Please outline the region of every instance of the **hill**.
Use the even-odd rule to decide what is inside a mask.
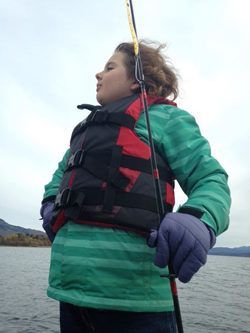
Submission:
[[[35,235],[39,235],[43,236],[47,235],[43,232],[38,230],[26,228],[9,224],[2,219],[0,219],[0,236],[4,237],[15,233],[16,234]]]
[[[216,247],[210,250],[209,253],[211,255],[215,255],[232,256],[249,257],[250,257],[250,246],[244,246],[240,247],[233,248],[223,247]]]
[[[47,236],[44,232],[37,230],[33,229],[25,228],[18,226],[11,225],[6,222],[2,219],[0,219],[0,246],[16,246],[35,247],[39,247],[50,246],[51,244]]]

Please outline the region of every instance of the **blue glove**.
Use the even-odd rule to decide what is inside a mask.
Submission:
[[[53,231],[50,223],[53,217],[54,211],[54,203],[52,202],[47,202],[43,204],[40,210],[40,213],[43,219],[43,227],[50,241],[53,242],[54,238],[55,238],[55,234]]]
[[[168,213],[161,223],[158,231],[152,230],[148,239],[147,242],[150,247],[156,247],[156,253],[154,263],[158,267],[163,268],[167,266],[170,261],[174,272],[180,281],[185,283],[189,281],[196,272],[206,263],[208,250],[215,245],[216,239],[214,232],[201,221],[192,215],[179,213]]]

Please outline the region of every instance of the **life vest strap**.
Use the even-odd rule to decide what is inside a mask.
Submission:
[[[58,209],[76,206],[80,207],[84,206],[92,206],[103,205],[107,189],[103,190],[99,188],[86,188],[79,191],[71,190],[70,188],[66,188],[57,195],[55,203],[55,209]],[[120,191],[121,190],[114,191],[112,194],[115,194],[113,201],[114,206],[136,208],[151,211],[157,214],[157,207],[155,198],[142,194]],[[172,206],[166,204],[166,210],[170,211],[172,210]]]
[[[111,166],[109,165],[111,158],[111,151],[106,151],[98,153],[92,154],[88,153],[83,150],[77,150],[69,159],[67,167],[67,170],[77,167],[82,167],[90,173],[103,180],[106,181],[108,174],[108,168]],[[130,169],[151,174],[151,161],[138,157],[122,154],[119,163],[121,163],[116,166]],[[124,176],[117,170],[117,173],[113,175],[112,181],[114,185],[120,188],[125,188],[128,184],[128,179]],[[160,179],[166,182],[174,181],[174,177],[171,173],[170,169],[163,167],[158,167]]]
[[[128,128],[132,130],[133,130],[135,125],[136,121],[131,115],[123,113],[124,114],[118,113],[109,113],[106,111],[98,111],[97,109],[93,108],[92,112],[89,115],[84,121],[77,125],[73,132],[71,137],[71,141],[72,141],[74,137],[85,130],[88,126],[95,125],[110,124],[127,127]]]
[[[81,167],[88,171],[89,173],[102,180],[111,184],[121,189],[125,189],[129,183],[131,181],[119,171],[119,165],[117,166],[108,165],[108,161],[105,154],[98,155],[94,155],[86,154],[86,152],[82,150],[78,150],[76,153],[71,156],[68,162],[68,166],[67,171],[75,167]],[[106,159],[106,163],[104,163],[104,159]],[[116,161],[118,162],[118,158]]]

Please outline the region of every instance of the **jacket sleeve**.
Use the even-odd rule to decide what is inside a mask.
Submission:
[[[57,170],[54,172],[51,181],[47,184],[45,186],[45,191],[43,197],[42,204],[49,201],[54,201],[59,189],[63,176],[64,172],[66,169],[67,163],[70,153],[70,149],[68,149],[65,154],[62,160],[59,162]]]
[[[155,105],[150,110],[150,117],[153,139],[157,149],[162,156],[167,161],[183,191],[187,195],[188,199],[177,211],[187,210],[186,212],[194,210],[201,213],[199,217],[202,221],[213,229],[217,236],[228,228],[229,220],[229,211],[231,202],[230,195],[230,191],[227,182],[228,175],[217,160],[211,155],[211,151],[209,143],[201,134],[198,126],[194,118],[187,112],[171,106],[163,105]],[[138,131],[143,135],[142,127],[145,125],[143,120],[138,125]]]
[[[230,195],[230,191],[227,182],[228,176],[225,171],[216,159],[211,156],[211,151],[209,143],[201,134],[198,126],[193,116],[185,111],[175,108],[169,114],[169,118],[163,129],[160,139],[160,149],[165,156],[179,184],[188,198],[184,205],[178,209],[193,208],[202,212],[200,219],[214,230],[217,236],[228,228],[229,220],[229,211],[231,202]]]

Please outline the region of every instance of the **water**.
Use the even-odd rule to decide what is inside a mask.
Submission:
[[[186,285],[179,283],[179,295],[185,333],[221,333],[225,332],[250,333],[250,290],[249,286],[250,258],[246,258],[215,256],[209,256],[207,265]],[[48,333],[59,332],[58,302],[48,298],[46,294],[50,252],[49,248],[0,247],[0,333]]]
[[[48,275],[50,252],[50,248],[7,247],[0,247],[0,300],[1,304],[0,311],[0,333],[45,333],[59,332],[58,323],[58,302],[48,298],[46,294]]]
[[[196,333],[217,333],[230,332],[245,333],[250,332],[250,291],[249,286],[250,278],[250,258],[218,256],[209,256],[207,265],[193,278],[191,282],[185,285],[179,283],[179,289],[180,301],[182,306],[184,325],[186,328],[185,332]]]

